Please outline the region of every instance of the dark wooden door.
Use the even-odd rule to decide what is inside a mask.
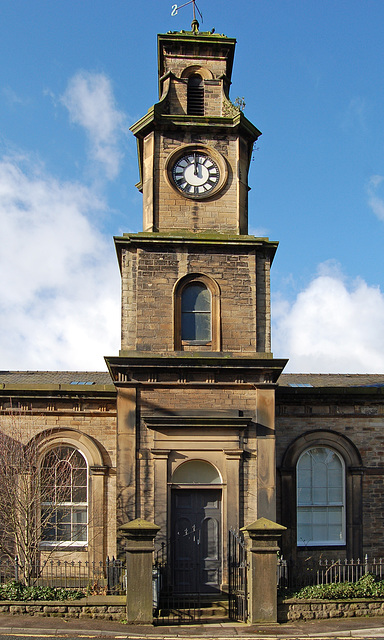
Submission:
[[[181,593],[212,593],[220,590],[221,574],[221,489],[181,489],[172,491],[172,552],[173,578],[175,591]]]

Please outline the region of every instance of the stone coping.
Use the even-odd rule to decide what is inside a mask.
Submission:
[[[27,605],[31,604],[38,605],[56,605],[54,606],[63,605],[80,606],[96,604],[112,606],[125,605],[126,601],[126,595],[93,595],[91,596],[83,596],[85,598],[61,600],[25,600],[21,601],[7,600],[0,600],[0,605]]]

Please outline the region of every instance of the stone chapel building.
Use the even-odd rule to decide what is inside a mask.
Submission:
[[[271,353],[270,270],[278,243],[248,234],[248,174],[253,145],[261,133],[228,98],[236,40],[213,32],[199,32],[195,22],[191,31],[158,35],[159,101],[132,127],[138,146],[140,180],[137,186],[143,195],[143,231],[114,238],[122,278],[121,347],[119,354],[106,357],[108,372],[0,372],[0,428],[8,434],[16,418],[22,426],[24,440],[37,439],[42,460],[52,450],[72,452],[74,469],[86,469],[84,491],[73,492],[68,504],[67,528],[52,527],[41,548],[53,548],[59,557],[98,560],[123,553],[117,526],[140,517],[161,526],[155,543],[173,541],[175,573],[185,551],[177,542],[180,530],[196,530],[196,550],[204,570],[190,577],[189,589],[202,592],[223,589],[226,583],[227,532],[265,517],[288,528],[281,540],[283,556],[295,558],[307,554],[356,558],[364,554],[384,556],[382,497],[384,470],[384,375],[331,375],[283,374],[287,360]]]

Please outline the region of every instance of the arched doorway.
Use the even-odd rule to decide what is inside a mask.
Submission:
[[[172,531],[171,535],[173,579],[175,590],[180,593],[212,593],[220,591],[222,558],[221,507],[221,478],[216,468],[208,462],[200,460],[191,460],[178,465],[172,477],[172,490],[171,521]]]

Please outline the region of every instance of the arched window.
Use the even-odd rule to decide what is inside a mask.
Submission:
[[[198,74],[193,74],[188,77],[187,94],[187,115],[204,115],[204,85],[202,77]]]
[[[211,315],[211,294],[208,288],[201,282],[194,282],[184,287],[181,297],[181,337],[183,341],[197,341],[205,343],[210,342],[212,338]]]
[[[73,447],[65,445],[50,449],[45,455],[41,464],[41,520],[42,544],[51,546],[60,545],[80,546],[86,544],[88,535],[87,529],[88,517],[88,468],[87,463],[82,453]]]
[[[302,454],[297,463],[297,542],[298,546],[314,545],[319,546],[345,544],[345,476],[344,463],[340,455],[330,448],[324,447],[313,447]]]
[[[215,351],[220,351],[220,290],[218,284],[208,276],[201,274],[189,274],[178,281],[175,286],[174,293],[174,344],[176,350],[191,349],[201,347]]]

